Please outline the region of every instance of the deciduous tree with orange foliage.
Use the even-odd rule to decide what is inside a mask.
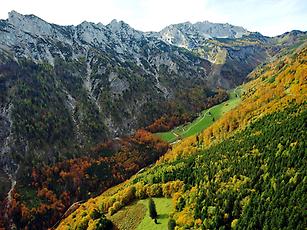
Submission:
[[[127,179],[141,169],[154,162],[169,149],[168,144],[146,130],[139,130],[133,135],[117,140],[108,141],[91,148],[92,153],[86,154],[93,156],[71,159],[62,161],[49,166],[36,167],[32,169],[30,185],[34,188],[36,195],[38,204],[33,207],[29,208],[29,202],[25,200],[23,194],[26,189],[27,185],[22,185],[18,186],[14,198],[15,205],[12,206],[11,211],[19,228],[23,228],[28,225],[32,229],[36,229],[47,228],[51,226],[61,217],[71,204],[77,201],[87,199],[92,196],[97,195],[110,187]],[[125,204],[130,200],[134,199],[135,191],[128,189],[123,197],[118,200],[119,204]],[[117,210],[119,207],[112,205],[113,209]]]

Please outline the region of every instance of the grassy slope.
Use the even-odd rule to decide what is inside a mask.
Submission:
[[[145,216],[146,210],[146,205],[140,202],[133,204],[123,208],[119,211],[110,217],[108,214],[107,218],[110,219],[117,228],[115,228],[120,230],[123,229],[130,229],[128,230],[136,229],[137,227],[141,222]]]
[[[149,217],[148,206],[148,199],[138,201],[138,202],[123,208],[112,216],[107,215],[107,218],[111,220],[116,226],[120,230],[131,230],[135,229],[140,230],[154,230],[167,229],[167,226],[170,212],[172,212],[172,203],[171,199],[165,198],[153,198],[155,202],[158,215],[157,222],[158,220],[158,224],[155,224],[153,220]]]
[[[170,212],[172,212],[172,203],[171,199],[163,198],[154,198],[158,215],[157,222],[158,220],[158,224],[155,224],[153,220],[149,217],[149,213],[147,208],[147,210],[143,220],[142,221],[138,227],[137,230],[156,230],[167,229],[167,228],[169,217]],[[148,206],[148,199],[144,200],[139,201],[139,203],[141,203],[147,206]]]
[[[229,111],[238,105],[241,100],[239,97],[242,89],[238,88],[230,92],[229,96],[230,96],[229,100],[205,110],[202,111],[200,116],[195,120],[191,123],[179,126],[170,131],[166,132],[158,133],[156,134],[164,140],[168,142],[173,142],[177,140],[177,138],[185,138],[199,133],[211,125],[214,121],[218,119],[225,113]]]

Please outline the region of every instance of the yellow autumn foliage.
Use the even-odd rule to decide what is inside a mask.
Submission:
[[[300,104],[307,102],[307,42],[296,50],[294,54],[290,54],[264,66],[265,70],[261,69],[257,69],[250,74],[250,78],[255,79],[244,85],[243,100],[236,109],[230,111],[201,133],[199,138],[203,140],[203,149],[210,147],[211,145],[219,142],[245,127],[252,121],[266,115],[284,109],[291,101]],[[174,160],[179,157],[187,156],[195,153],[199,151],[199,147],[195,144],[195,135],[183,140],[174,146],[172,150],[168,151],[159,161],[161,163],[168,161]],[[282,68],[277,66],[283,66]]]

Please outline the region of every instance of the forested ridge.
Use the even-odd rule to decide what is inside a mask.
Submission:
[[[305,213],[307,201],[306,190],[307,173],[306,168],[306,141],[307,137],[306,126],[307,112],[306,108],[307,88],[306,84],[307,72],[307,46],[305,44],[291,50],[267,64],[260,66],[249,77],[253,80],[244,86],[243,102],[235,109],[226,114],[197,137],[187,138],[175,146],[151,168],[142,173],[136,175],[126,182],[87,202],[61,223],[58,229],[97,229],[99,219],[91,218],[91,213],[99,212],[103,219],[105,214],[112,215],[125,206],[136,200],[151,197],[171,197],[175,208],[170,217],[176,221],[176,229],[305,229],[307,225]]]
[[[109,188],[127,179],[144,167],[155,162],[159,157],[167,151],[169,145],[150,133],[144,130],[138,130],[134,135],[120,139],[104,142],[96,146],[85,152],[83,157],[77,157],[73,159],[64,160],[51,165],[41,163],[32,168],[30,175],[24,175],[22,182],[18,184],[12,193],[12,200],[7,210],[5,209],[0,210],[0,225],[7,226],[8,222],[1,223],[6,215],[13,220],[15,226],[19,229],[46,229],[57,222],[71,205],[75,202],[82,201],[99,194]],[[1,204],[6,205],[5,201]]]

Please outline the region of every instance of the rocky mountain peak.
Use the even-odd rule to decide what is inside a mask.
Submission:
[[[23,15],[19,13],[14,10],[13,10],[9,12],[8,15],[10,20],[17,18],[23,18],[24,16]]]
[[[182,47],[188,48],[192,48],[196,46],[205,39],[214,38],[240,38],[245,35],[249,35],[251,33],[242,27],[236,26],[226,23],[225,24],[221,23],[214,23],[207,21],[197,22],[193,24],[189,22],[186,22],[178,24],[171,25],[163,29],[160,33],[161,38],[165,41],[171,44]]]
[[[39,35],[46,35],[51,33],[52,28],[50,24],[36,16],[32,15],[24,15],[17,12],[13,10],[14,11],[9,12],[7,22],[15,27],[15,29],[21,30],[32,34]]]
[[[110,32],[114,34],[123,41],[131,40],[138,40],[143,38],[144,37],[142,32],[138,31],[133,28],[128,24],[123,21],[119,21],[115,19],[114,19],[105,27],[107,28],[111,31]]]
[[[121,24],[119,23],[123,21],[120,21],[116,20],[118,19],[114,19],[107,25],[113,26],[117,26],[115,25]]]
[[[137,31],[135,30],[131,27],[130,26],[130,25],[121,20],[119,21],[115,19],[113,19],[106,27],[110,29],[112,32],[125,31]]]
[[[204,21],[202,22],[198,22],[193,25],[196,29],[200,31],[201,33],[210,35],[211,37],[218,38],[239,38],[243,36],[244,35],[248,35],[250,32],[243,28],[244,27],[236,26],[232,25],[228,23],[213,23],[208,21]]]
[[[3,31],[0,35],[1,45],[7,50],[11,50],[16,57],[23,57],[30,58],[39,62],[43,60],[53,64],[55,56],[66,57],[78,57],[83,54],[83,50],[87,50],[89,46],[105,50],[110,46],[112,50],[118,53],[130,53],[134,57],[135,51],[131,48],[131,44],[137,43],[145,38],[143,33],[135,30],[126,23],[122,21],[114,20],[106,26],[101,23],[95,23],[84,21],[80,24],[75,26],[63,26],[49,23],[33,15],[24,15],[15,11],[11,11],[7,20],[3,20],[1,26]]]
[[[111,31],[116,32],[122,30],[124,28],[129,28],[130,26],[122,21],[119,21],[115,19],[114,19],[105,27],[108,27]]]

